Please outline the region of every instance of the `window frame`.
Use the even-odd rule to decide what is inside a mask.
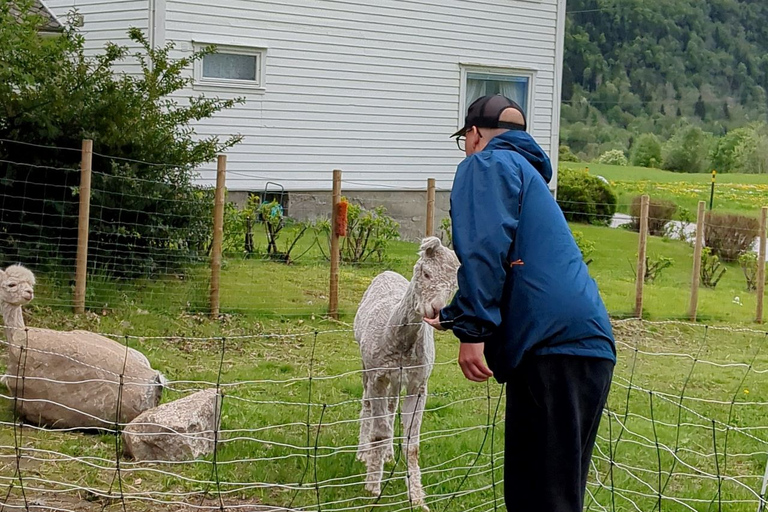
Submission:
[[[527,132],[532,134],[535,124],[535,111],[534,94],[537,70],[518,67],[495,66],[460,63],[460,87],[459,110],[457,124],[458,129],[464,125],[467,109],[469,105],[466,104],[467,86],[467,82],[469,74],[478,74],[495,75],[503,77],[513,77],[526,78],[528,81],[528,88],[526,101],[527,105],[526,117],[527,125]]]
[[[256,67],[255,80],[248,80],[205,77],[203,74],[203,61],[205,57],[194,62],[194,87],[204,87],[238,89],[243,89],[258,93],[262,93],[266,92],[266,62],[267,48],[262,47],[226,44],[220,44],[212,42],[193,41],[193,47],[194,51],[199,51],[208,46],[212,45],[216,46],[217,53],[224,54],[244,55],[255,57],[256,63]]]

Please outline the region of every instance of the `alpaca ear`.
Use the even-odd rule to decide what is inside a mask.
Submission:
[[[434,257],[436,252],[442,245],[440,239],[436,237],[430,237],[423,239],[420,249],[423,255],[429,258]]]

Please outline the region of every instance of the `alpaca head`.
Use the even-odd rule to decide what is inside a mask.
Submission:
[[[0,270],[0,302],[15,306],[21,306],[30,302],[34,296],[35,277],[31,271],[20,265],[13,265],[4,270]]]
[[[457,273],[459,266],[459,262],[454,252],[442,244],[438,237],[430,237],[423,240],[420,249],[420,257],[414,268],[412,283],[416,298],[416,311],[421,317],[435,318],[439,312],[446,305],[458,288],[457,279]]]

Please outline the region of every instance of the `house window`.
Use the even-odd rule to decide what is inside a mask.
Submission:
[[[204,56],[201,61],[196,61],[195,74],[195,85],[254,89],[264,91],[264,65],[266,50],[264,49],[216,45],[217,52]],[[197,49],[202,48],[206,44],[199,44]]]
[[[528,110],[530,87],[531,80],[529,76],[523,76],[512,74],[482,73],[474,72],[467,72],[466,76],[465,111],[471,103],[482,96],[500,94],[506,96],[520,105],[528,117]]]

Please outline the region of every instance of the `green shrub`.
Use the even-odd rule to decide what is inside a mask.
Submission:
[[[585,239],[581,231],[572,231],[573,236],[576,243],[578,247],[581,252],[583,259],[586,265],[588,265],[594,260],[590,256],[593,251],[595,247],[595,242]]]
[[[719,172],[750,173],[768,173],[768,128],[765,123],[755,123],[745,127],[739,128],[731,131],[719,139],[712,149],[711,154],[712,167]]]
[[[617,197],[610,185],[601,179],[588,173],[584,170],[574,170],[561,167],[558,172],[557,202],[568,221],[604,225],[608,225],[616,211],[617,205]]]
[[[399,225],[392,217],[386,214],[386,209],[382,206],[376,207],[370,210],[365,208],[361,205],[349,202],[347,213],[347,227],[346,236],[341,239],[341,260],[348,263],[360,263],[372,260],[380,262],[384,260],[386,249],[391,242],[400,238]],[[331,226],[328,220],[318,224],[318,232],[326,234],[328,245],[330,247]],[[342,201],[348,201],[343,196]]]
[[[646,256],[646,260],[644,280],[645,283],[653,283],[662,273],[665,269],[674,265],[674,259],[659,255],[652,258]]]
[[[755,239],[759,234],[759,222],[757,218],[733,214],[720,214],[709,212],[706,217],[705,226],[705,244],[716,255],[725,261],[736,261],[740,255],[749,250]]]
[[[706,170],[707,160],[712,139],[712,135],[695,126],[683,125],[672,136],[663,147],[662,168],[666,170],[685,172],[701,172]]]
[[[47,23],[28,0],[0,3],[0,160],[0,194],[3,203],[0,213],[0,260],[37,262],[42,266],[73,269],[77,242],[80,171],[80,152],[56,149],[79,147],[83,138],[93,139],[90,244],[96,249],[89,254],[89,270],[120,277],[150,276],[205,259],[211,242],[213,194],[193,184],[194,170],[242,140],[238,135],[224,139],[195,134],[193,124],[239,104],[239,99],[221,100],[191,93],[187,88],[193,81],[186,71],[214,48],[207,48],[180,59],[171,58],[172,44],[154,49],[140,29],[130,29],[128,36],[137,50],[110,43],[95,53],[85,50],[85,38],[70,24],[56,37],[40,37],[40,29]],[[117,72],[122,61],[130,56],[138,61],[139,71],[132,75]],[[27,143],[42,146],[32,151]]]
[[[598,163],[607,165],[626,166],[628,165],[628,161],[623,151],[615,149],[607,151],[601,155],[598,159]]]
[[[677,205],[671,201],[667,200],[650,198],[649,205],[648,231],[651,236],[662,236],[666,235],[666,228],[669,222],[673,220],[677,209]],[[629,229],[638,233],[640,226],[641,202],[642,196],[637,196],[633,198],[630,208],[631,221],[629,225]]]
[[[662,146],[657,136],[651,133],[647,133],[640,136],[633,147],[631,155],[631,161],[632,165],[642,167],[657,168],[661,165],[662,159]]]
[[[715,288],[728,269],[722,265],[719,257],[708,247],[703,247],[701,258],[702,259],[700,273],[701,284],[709,288]]]
[[[759,263],[758,265],[758,255],[752,251],[747,251],[739,256],[738,260],[740,267],[741,267],[745,277],[748,291],[755,291],[757,288]]]
[[[563,144],[559,146],[559,162],[580,162],[579,158],[573,153],[568,145]]]
[[[439,237],[442,243],[447,247],[452,248],[452,225],[450,217],[446,217],[441,220],[440,227]]]

